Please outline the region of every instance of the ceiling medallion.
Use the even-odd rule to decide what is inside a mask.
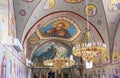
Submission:
[[[28,39],[28,42],[31,44],[36,44],[37,43],[37,39],[33,37],[32,37]]]
[[[45,24],[45,25],[42,26],[44,27],[40,27],[42,28],[36,30],[36,34],[39,38],[40,39],[57,39],[71,41],[75,39],[81,32],[78,26],[75,22],[68,18],[64,17],[59,17],[61,18],[57,18],[53,19]]]
[[[65,2],[72,3],[79,3],[85,0],[64,0]]]
[[[92,17],[96,15],[97,11],[97,9],[95,5],[91,4],[90,4],[86,6],[84,12],[85,10],[85,14],[88,16]]]
[[[97,24],[101,25],[103,23],[101,22],[103,21],[99,20],[98,19]]]
[[[21,16],[25,16],[26,15],[26,11],[23,9],[22,8],[19,12]]]

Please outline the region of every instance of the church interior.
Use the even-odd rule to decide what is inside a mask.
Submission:
[[[0,78],[120,78],[120,0],[0,0],[0,58]]]

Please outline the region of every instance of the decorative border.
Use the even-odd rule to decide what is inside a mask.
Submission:
[[[55,18],[48,22],[44,25],[42,26],[46,26],[51,22],[52,22],[56,20],[62,20],[60,19],[66,20],[71,23],[72,23],[75,28],[77,31],[76,30],[77,33],[75,35],[68,39],[57,37],[43,37],[39,29],[38,29],[35,31],[38,38],[41,39],[57,39],[61,40],[72,41],[79,35],[80,35],[81,31],[79,28],[79,26],[73,21],[69,18],[65,17],[58,17],[60,18]]]

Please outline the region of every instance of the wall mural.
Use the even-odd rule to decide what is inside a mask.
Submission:
[[[41,39],[60,39],[63,40],[61,39],[71,41],[75,39],[81,32],[79,28],[75,22],[68,18],[64,17],[59,17],[61,18],[57,18],[53,19],[45,24],[44,25],[43,24],[41,28],[36,30],[36,35]]]
[[[16,31],[15,22],[14,11],[13,4],[13,0],[9,0],[10,4],[8,5],[10,5],[9,10],[9,23],[8,30],[8,34],[13,37],[16,37]]]
[[[1,77],[0,78],[8,78],[6,77],[7,75],[6,74],[7,70],[6,66],[7,68],[7,63],[6,52],[4,51],[0,65],[1,69],[0,73],[1,75],[0,74]]]
[[[91,17],[96,15],[97,11],[97,9],[95,5],[90,4],[86,6],[85,9],[85,13],[86,15]]]
[[[114,51],[116,52],[113,52],[112,57],[112,62],[118,62],[120,55],[118,51]]]
[[[46,0],[46,1],[43,7],[44,10],[48,10],[54,7],[55,5],[55,0]]]
[[[89,69],[84,71],[84,77],[87,78],[119,78],[120,76],[120,72],[119,74],[120,71],[117,69],[119,68],[118,64],[112,64],[114,65],[109,65],[101,67],[93,68],[94,69]]]
[[[9,50],[5,48],[0,45],[0,56],[1,54],[0,61],[0,78],[27,78],[26,66],[22,63],[9,51],[7,51]]]
[[[120,0],[110,0],[108,6],[109,11],[114,12],[120,10]]]
[[[85,0],[64,0],[65,2],[72,3],[79,3]]]
[[[46,26],[41,28],[40,30],[43,36],[52,37],[56,37],[69,38],[73,36],[74,34],[75,36],[76,31],[74,26],[73,25],[68,23],[67,21],[63,20],[57,20],[52,22]],[[72,28],[74,29],[71,29]]]
[[[0,35],[0,41],[1,41],[5,42],[6,38],[6,37],[8,34],[8,29],[7,31],[8,27],[8,0],[3,1],[6,3],[4,4],[0,3],[0,32],[1,30]]]
[[[67,57],[71,55],[71,53],[70,49],[59,42],[55,42],[52,41],[48,42],[39,47],[35,52],[32,57],[32,61],[35,62],[41,62],[48,59],[52,59],[56,56],[56,52],[61,52],[59,53],[63,56],[61,57]]]
[[[110,58],[108,53],[104,53],[104,54],[94,58],[93,62],[93,66],[101,66],[105,64],[110,63]]]

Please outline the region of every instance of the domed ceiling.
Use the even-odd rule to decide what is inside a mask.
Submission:
[[[35,53],[34,52],[41,46],[42,46],[48,42],[49,44],[49,41],[55,43],[53,42],[59,41],[64,44],[70,47],[72,47],[72,44],[76,41],[80,39],[82,34],[85,32],[85,26],[89,25],[92,32],[96,35],[95,39],[106,43],[107,47],[107,54],[111,56],[113,55],[111,55],[114,50],[119,49],[118,44],[119,46],[120,40],[120,38],[118,34],[120,34],[119,30],[118,32],[117,30],[120,28],[119,21],[120,16],[119,18],[120,10],[119,12],[120,5],[114,3],[114,0],[14,0],[14,9],[15,13],[17,36],[23,45],[25,47],[23,48],[28,47],[27,50],[27,56],[29,59],[33,56],[30,55]],[[120,3],[120,1],[118,0],[118,3]],[[115,45],[115,46],[113,45],[114,43]]]

